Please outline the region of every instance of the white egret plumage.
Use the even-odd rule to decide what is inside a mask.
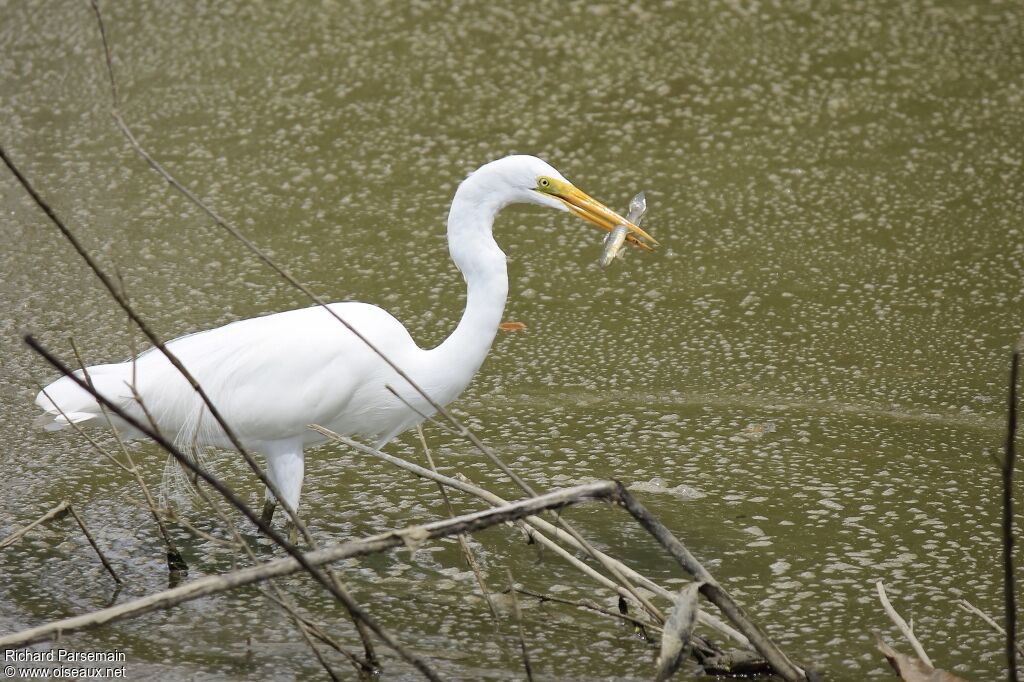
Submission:
[[[176,339],[166,345],[198,381],[244,445],[266,456],[268,474],[291,509],[298,507],[304,472],[304,449],[326,439],[306,426],[316,422],[340,434],[373,437],[379,447],[434,413],[434,409],[378,355],[323,308],[316,306],[243,320]],[[459,185],[448,216],[448,251],[467,284],[466,308],[454,332],[434,349],[420,349],[399,321],[379,307],[359,302],[333,303],[329,307],[376,346],[438,404],[447,405],[465,389],[485,359],[500,324],[508,289],[505,255],[492,237],[493,220],[501,209],[513,203],[538,204],[569,211],[605,230],[625,224],[632,244],[648,249],[657,243],[647,233],[570,184],[555,168],[533,156],[509,156],[482,166]],[[163,354],[151,349],[129,361],[88,367],[88,374],[99,393],[144,422],[147,418],[133,393],[133,389],[160,430],[187,451],[206,446],[231,448],[226,436],[210,415],[200,397]],[[44,412],[47,430],[104,419],[96,400],[66,377],[49,384],[35,399]],[[142,435],[115,417],[114,424],[128,439]],[[273,513],[273,496],[267,491],[266,519]]]

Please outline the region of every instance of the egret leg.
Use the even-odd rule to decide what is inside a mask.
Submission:
[[[261,519],[264,524],[269,525],[271,524],[276,508],[276,501],[272,496],[268,488],[265,492],[265,502],[262,510]]]
[[[266,453],[267,469],[267,476],[280,492],[284,499],[279,501],[295,511],[298,506],[304,474],[304,456],[300,445],[289,447],[272,448]],[[278,502],[268,487],[265,491],[265,501],[262,518],[268,524],[272,518]]]

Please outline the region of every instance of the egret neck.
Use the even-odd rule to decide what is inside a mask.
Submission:
[[[443,403],[453,399],[468,385],[488,353],[500,323],[508,292],[506,257],[493,238],[492,229],[495,216],[508,202],[508,192],[494,191],[489,174],[478,171],[462,182],[455,194],[448,217],[448,239],[451,258],[463,276],[467,286],[466,308],[456,329],[447,339],[432,351],[431,364],[449,371],[442,391],[448,395],[438,396]]]

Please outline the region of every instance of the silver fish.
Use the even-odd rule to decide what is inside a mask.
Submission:
[[[603,268],[607,268],[620,254],[629,230],[623,225],[618,225],[606,236],[599,261],[599,265]],[[646,210],[646,199],[645,194],[642,190],[630,202],[627,220],[638,226],[641,219]]]

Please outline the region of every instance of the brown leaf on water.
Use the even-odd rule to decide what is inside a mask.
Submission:
[[[501,322],[498,326],[498,330],[510,332],[524,331],[527,327],[524,323],[520,322],[510,321]]]
[[[876,633],[877,646],[895,671],[898,677],[906,682],[966,682],[962,678],[940,669],[936,669],[929,666],[915,656],[904,654],[894,650]]]

